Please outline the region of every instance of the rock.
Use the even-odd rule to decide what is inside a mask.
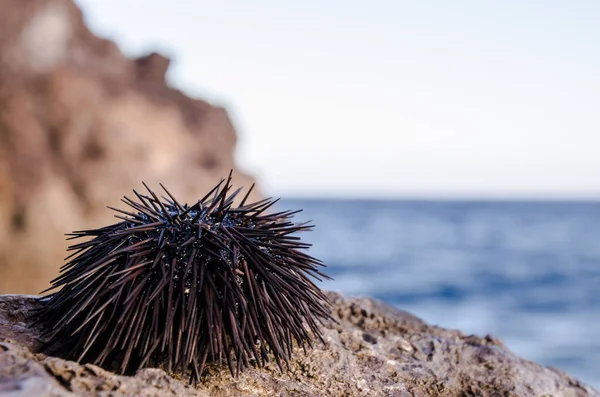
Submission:
[[[63,234],[76,230],[101,226],[115,219],[106,206],[120,206],[119,198],[135,189],[143,189],[142,180],[158,190],[160,181],[182,201],[195,202],[233,168],[236,185],[250,186],[252,178],[235,168],[234,154],[237,138],[234,128],[225,110],[201,100],[191,98],[167,85],[165,78],[170,61],[162,55],[153,53],[137,59],[127,59],[114,43],[94,36],[86,26],[80,11],[71,0],[0,0],[0,275],[0,293],[38,293],[49,286],[49,281],[56,276],[66,254],[67,243]]]
[[[458,331],[432,326],[411,314],[390,307],[379,301],[367,298],[349,299],[335,293],[329,293],[334,316],[339,323],[327,322],[323,327],[326,344],[317,343],[306,355],[296,347],[289,372],[282,374],[272,362],[263,369],[251,368],[233,380],[226,366],[211,365],[197,388],[187,385],[187,379],[175,374],[172,378],[161,369],[147,368],[130,377],[117,375],[90,364],[81,364],[37,353],[40,345],[39,330],[25,322],[26,314],[42,304],[36,296],[0,295],[0,396],[62,396],[73,395],[124,396],[421,396],[600,396],[599,392],[558,369],[544,367],[515,355],[496,338],[489,336],[466,335]]]

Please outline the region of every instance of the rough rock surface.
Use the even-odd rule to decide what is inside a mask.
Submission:
[[[100,396],[518,396],[600,396],[599,392],[557,369],[543,367],[513,354],[497,339],[491,336],[481,337],[432,326],[414,316],[369,298],[347,299],[336,293],[329,293],[335,318],[340,322],[323,324],[326,346],[319,343],[305,355],[297,348],[288,373],[281,374],[275,365],[270,364],[264,369],[249,369],[233,380],[226,367],[211,366],[197,388],[191,387],[179,376],[171,377],[161,369],[142,369],[133,377],[119,376],[93,365],[77,363],[35,353],[39,347],[39,331],[33,327],[29,328],[24,320],[28,312],[41,304],[35,296],[13,295],[0,296],[0,397],[93,395]]]
[[[236,133],[225,110],[200,100],[190,98],[167,85],[165,79],[170,60],[156,53],[133,60],[126,58],[113,42],[96,37],[87,29],[80,11],[71,0],[0,0],[0,293],[38,293],[49,286],[48,282],[56,276],[66,254],[67,243],[63,235],[73,230],[100,226],[115,219],[106,206],[119,206],[121,196],[131,194],[132,189],[142,189],[141,180],[158,190],[160,181],[183,201],[194,202],[233,168],[235,184],[248,187],[252,182],[250,177],[236,169],[234,159]]]

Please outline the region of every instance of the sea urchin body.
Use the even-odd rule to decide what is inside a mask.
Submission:
[[[56,290],[46,298],[44,308],[36,315],[38,321],[44,324],[47,353],[111,368],[123,373],[131,373],[144,366],[164,364],[167,370],[179,372],[191,371],[191,380],[198,380],[207,362],[226,362],[233,376],[251,364],[262,366],[271,353],[281,370],[291,357],[293,340],[301,347],[311,346],[311,333],[322,340],[318,322],[330,316],[326,297],[309,278],[327,277],[318,270],[324,264],[302,251],[309,247],[293,234],[313,227],[305,224],[293,224],[290,219],[297,211],[266,213],[275,201],[267,199],[250,204],[246,203],[250,190],[237,208],[232,205],[239,190],[231,193],[231,174],[193,206],[182,205],[163,187],[168,197],[160,199],[147,187],[148,195],[135,193],[137,200],[122,199],[133,211],[115,209],[121,222],[97,229],[74,232],[69,239],[89,238],[68,248],[74,251],[49,290]]]

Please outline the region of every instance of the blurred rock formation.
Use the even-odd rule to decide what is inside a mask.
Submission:
[[[143,189],[142,180],[158,190],[161,181],[172,193],[188,202],[194,202],[233,168],[235,185],[251,186],[252,178],[237,169],[234,160],[236,133],[225,110],[198,99],[192,99],[164,82],[170,60],[155,53],[133,60],[124,56],[115,43],[95,36],[86,26],[80,10],[71,0],[0,0],[0,293],[37,293],[46,288],[67,256],[65,234],[73,230],[97,227],[114,220],[112,212],[106,209],[107,205],[122,207],[119,199],[133,190]]]

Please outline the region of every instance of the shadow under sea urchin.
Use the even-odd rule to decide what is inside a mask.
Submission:
[[[312,347],[310,331],[323,342],[317,322],[331,318],[327,298],[309,278],[329,278],[318,270],[323,263],[302,251],[310,246],[293,233],[311,229],[312,225],[292,223],[291,219],[297,211],[265,213],[277,200],[266,199],[246,205],[251,188],[237,208],[232,205],[241,188],[231,194],[231,172],[227,181],[223,180],[204,197],[192,206],[182,205],[161,185],[168,196],[161,199],[145,185],[149,195],[134,192],[137,201],[125,197],[122,201],[132,208],[131,212],[113,208],[121,222],[93,230],[75,231],[69,239],[85,238],[89,240],[68,247],[74,252],[48,290],[54,292],[44,298],[45,305],[34,317],[44,327],[45,353],[83,362],[89,362],[127,375],[150,365],[165,365],[169,372],[191,372],[190,382],[199,380],[207,362],[226,362],[233,377],[253,362],[261,368],[272,353],[281,371],[292,355],[293,339],[301,348]]]

